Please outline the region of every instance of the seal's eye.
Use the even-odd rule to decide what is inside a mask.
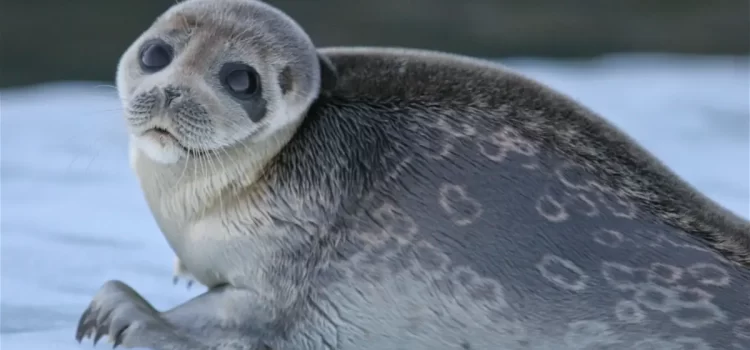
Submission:
[[[139,62],[142,69],[147,72],[155,72],[160,70],[169,65],[172,59],[172,48],[164,42],[160,40],[153,40],[155,41],[150,41],[143,45],[140,51],[140,58]]]
[[[219,76],[223,85],[233,96],[239,99],[247,99],[253,96],[259,89],[259,78],[257,72],[251,67],[245,64],[239,63],[226,63],[221,69]]]

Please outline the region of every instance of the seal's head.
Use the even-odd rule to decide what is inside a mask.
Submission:
[[[259,1],[249,0],[187,0],[171,7],[122,54],[117,71],[117,86],[134,146],[154,162],[162,164],[173,164],[194,154],[205,155],[239,147],[252,151],[252,144],[261,145],[282,131],[296,126],[320,92],[322,86],[336,79],[330,62],[318,54],[310,39],[296,22],[280,11]]]

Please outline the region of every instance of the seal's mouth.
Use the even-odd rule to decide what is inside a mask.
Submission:
[[[142,133],[142,135],[146,135],[150,133],[156,134],[156,136],[167,138],[174,142],[177,146],[185,152],[191,155],[198,155],[207,153],[203,151],[187,147],[174,135],[165,128],[158,127],[154,127],[147,130]]]
[[[177,141],[176,137],[175,137],[167,130],[163,128],[157,127],[155,127],[145,131],[144,134],[151,132],[158,134],[158,135],[167,137],[173,139]]]

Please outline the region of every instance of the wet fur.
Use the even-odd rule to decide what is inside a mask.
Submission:
[[[489,63],[446,54],[436,55],[430,52],[390,50],[377,48],[333,48],[322,50],[330,56],[342,76],[336,91],[355,100],[350,104],[363,109],[365,105],[408,106],[419,112],[437,105],[448,110],[463,110],[456,113],[478,113],[518,129],[526,137],[540,142],[547,150],[555,152],[587,169],[608,185],[620,190],[643,210],[654,215],[666,223],[701,239],[728,258],[744,267],[750,267],[750,223],[725,209],[689,185],[633,140],[601,117],[569,98],[527,78]],[[509,107],[518,110],[509,115],[501,110]]]
[[[633,204],[638,214],[626,223],[610,218],[616,228],[643,228],[691,246],[711,248],[700,258],[727,270],[739,290],[750,288],[750,278],[745,268],[750,265],[750,225],[694,190],[619,131],[579,104],[537,83],[488,62],[440,53],[397,49],[363,48],[329,48],[303,55],[324,59],[313,63],[320,76],[311,81],[324,87],[309,107],[300,101],[290,110],[306,110],[304,118],[268,130],[212,154],[212,165],[189,163],[190,159],[166,166],[147,157],[137,146],[131,149],[131,160],[156,220],[186,270],[210,290],[200,297],[158,315],[193,343],[153,343],[162,349],[215,348],[233,343],[236,349],[255,349],[264,344],[274,349],[376,349],[403,346],[410,349],[479,349],[502,342],[510,349],[543,348],[557,344],[555,334],[538,344],[508,336],[512,323],[542,334],[558,332],[570,321],[605,318],[604,311],[587,309],[587,298],[564,291],[528,288],[526,280],[509,278],[530,266],[513,266],[514,254],[543,254],[548,249],[568,259],[605,259],[595,249],[578,256],[573,245],[566,250],[543,242],[548,238],[577,237],[582,229],[598,229],[582,219],[571,226],[526,232],[540,243],[528,247],[515,246],[507,227],[519,229],[544,219],[523,210],[537,198],[525,198],[522,191],[561,187],[557,180],[530,184],[521,173],[505,172],[506,166],[480,157],[471,139],[485,132],[509,128],[540,151],[536,174],[549,174],[569,162],[583,169],[578,180],[596,184],[618,199]],[[493,299],[499,306],[524,293],[544,306],[558,298],[574,301],[558,323],[541,314],[525,314],[511,305],[505,316],[480,324],[491,312],[470,298],[459,302],[473,305],[444,314],[430,312],[412,328],[392,328],[413,314],[390,306],[406,300],[392,286],[386,276],[400,273],[383,267],[408,263],[417,263],[416,277],[444,273],[459,267],[487,283],[505,286],[504,299]],[[494,182],[485,192],[502,196],[505,188],[518,205],[495,199],[483,201],[484,211],[517,210],[510,221],[482,217],[481,224],[465,221],[439,223],[447,217],[427,199],[447,183],[455,185],[478,174]],[[383,223],[378,213],[386,206],[413,220],[416,230],[402,235]],[[626,331],[625,326],[608,321],[626,344],[649,334],[649,327]],[[263,85],[272,109],[285,103],[287,87]],[[422,247],[444,264],[430,269],[427,254],[394,259],[392,253]],[[736,291],[715,298],[727,311],[748,301]],[[432,294],[449,295],[435,285],[447,278],[429,277],[427,281],[409,281]],[[667,248],[644,248],[639,265],[671,253]],[[365,299],[355,302],[348,298],[374,292],[380,284],[383,305]],[[474,324],[456,321],[438,321],[440,317],[462,317],[471,310],[479,310]],[[200,11],[218,11],[223,4],[244,4],[239,1],[220,1]],[[750,317],[748,309],[736,308],[731,320]],[[217,29],[212,33],[225,41],[232,30]],[[428,306],[417,298],[408,301],[424,312]],[[598,286],[599,295],[613,296],[616,291]],[[686,256],[675,254],[674,265],[687,264]],[[281,76],[284,68],[278,66],[267,76]],[[280,47],[271,47],[275,55],[288,54]],[[129,80],[127,68],[121,69],[120,79]],[[186,166],[211,173],[184,172]],[[461,278],[453,276],[444,283],[455,285]],[[658,334],[684,335],[664,328]],[[215,24],[200,29],[234,28]],[[720,345],[741,344],[730,339]],[[478,337],[459,337],[461,331]],[[507,166],[521,164],[511,158]]]
[[[357,291],[359,284],[379,286],[371,296],[394,294],[375,310],[390,310],[401,298],[380,285],[399,270],[385,267],[418,261],[421,266],[411,278],[418,279],[436,255],[448,261],[447,266],[466,268],[505,287],[505,300],[539,299],[540,306],[568,302],[572,296],[532,287],[533,276],[510,278],[519,273],[500,261],[525,261],[521,258],[552,251],[589,271],[608,261],[629,261],[634,268],[663,263],[687,269],[693,263],[713,263],[725,267],[734,281],[734,288],[716,295],[716,304],[729,313],[735,305],[737,319],[750,316],[749,299],[739,291],[750,288],[750,275],[747,271],[748,223],[701,195],[625,135],[586,108],[536,82],[492,64],[456,56],[423,51],[374,48],[333,48],[320,50],[330,58],[339,73],[337,89],[318,99],[293,139],[270,164],[265,182],[290,193],[283,202],[305,203],[310,206],[295,216],[324,211],[312,221],[331,223],[328,229],[316,227],[317,247],[322,261],[333,260],[337,266],[323,275],[339,275],[339,287],[329,287],[327,277],[312,295],[322,294],[323,304],[336,305],[343,295],[361,295],[367,287]],[[602,286],[594,286],[598,295],[576,296],[575,302],[546,316],[533,314],[529,305],[522,309],[530,314],[513,316],[513,304],[503,312],[508,319],[496,324],[498,338],[437,340],[446,330],[419,337],[392,334],[370,348],[457,348],[469,343],[480,349],[506,341],[507,348],[566,348],[554,338],[534,344],[528,339],[541,339],[577,320],[606,320],[609,312],[602,303],[619,294]],[[527,232],[541,220],[528,213],[541,188],[557,194],[569,191],[554,179],[515,171],[524,160],[535,159],[536,172],[551,174],[573,163],[579,171],[568,180],[599,185],[615,200],[632,205],[632,217],[615,214],[590,222],[584,217],[572,217],[570,223]],[[446,213],[430,203],[437,188],[444,182],[472,187],[471,182],[479,183],[472,194],[483,204],[486,217],[463,228],[445,220]],[[537,148],[539,156],[516,159],[509,156],[504,166],[478,156],[475,141],[486,130],[500,130],[508,127]],[[661,329],[661,325],[635,329],[614,322],[610,331],[622,335],[620,342],[607,348],[631,348],[640,339],[655,335],[687,336],[700,334],[695,329],[679,331]],[[609,227],[644,245],[613,255],[585,240],[595,230]],[[374,232],[399,230],[373,216],[385,206],[412,220],[417,228],[414,236]],[[542,333],[522,341],[509,341],[507,326],[512,319]],[[723,256],[699,255],[657,242],[666,238],[694,248],[707,247]],[[706,341],[715,346],[731,346],[731,337],[720,323]],[[559,314],[565,321],[551,326],[545,319]],[[368,337],[363,332],[355,348],[365,349]],[[526,246],[515,241],[520,235],[538,243]],[[429,291],[441,283],[439,279],[425,282]],[[413,317],[394,306],[395,317]],[[330,306],[325,313],[342,314],[340,307]],[[444,148],[450,141],[445,132],[457,134],[451,147]],[[516,267],[525,271],[533,262]],[[430,253],[416,253],[426,245]],[[686,286],[697,288],[701,285],[687,282]],[[460,322],[448,329],[462,329]],[[384,326],[395,320],[368,326]]]

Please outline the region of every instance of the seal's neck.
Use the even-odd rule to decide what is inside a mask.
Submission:
[[[139,149],[131,138],[130,145],[130,161],[153,213],[161,219],[177,222],[197,220],[212,213],[220,212],[222,208],[236,203],[236,195],[241,191],[245,191],[256,183],[268,163],[293,136],[299,124],[295,123],[255,142],[239,145],[203,155],[192,155],[172,164],[165,164],[154,161]]]

